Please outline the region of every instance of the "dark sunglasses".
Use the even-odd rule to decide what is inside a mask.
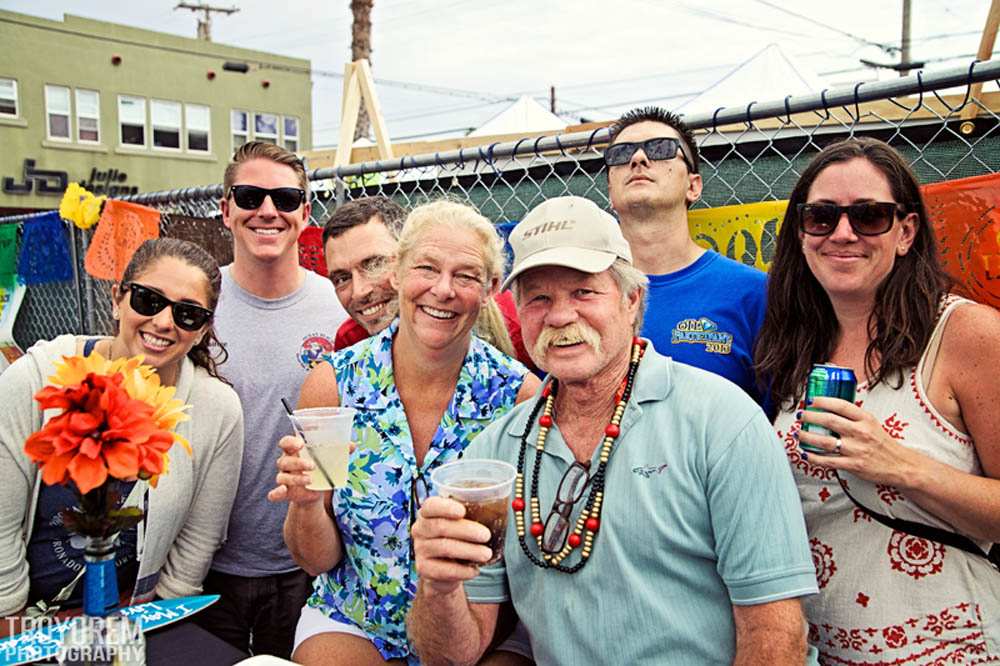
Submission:
[[[649,160],[657,161],[668,160],[677,157],[678,152],[690,171],[694,170],[683,143],[674,137],[659,137],[640,142],[622,142],[609,145],[604,152],[604,161],[607,166],[618,166],[628,164],[636,152],[641,148]]]
[[[213,317],[213,311],[195,304],[172,301],[158,291],[137,283],[132,282],[123,284],[123,289],[128,290],[130,307],[139,314],[145,316],[154,316],[168,306],[170,306],[174,323],[180,328],[189,331],[197,331],[207,323]]]
[[[851,227],[856,234],[866,236],[875,236],[887,233],[892,227],[897,215],[902,213],[901,207],[895,202],[865,202],[843,206],[830,203],[798,204],[799,225],[804,234],[816,236],[828,236],[834,232],[842,215],[846,213]]]
[[[551,555],[560,552],[565,545],[570,531],[570,517],[574,506],[579,501],[590,482],[590,477],[588,468],[576,460],[565,472],[560,482],[553,505],[545,521],[541,549]]]
[[[233,185],[230,190],[234,201],[239,208],[246,210],[256,210],[262,205],[266,197],[270,196],[273,204],[276,209],[283,212],[291,212],[296,210],[303,202],[305,198],[305,191],[299,188],[287,187],[268,189],[250,185]]]

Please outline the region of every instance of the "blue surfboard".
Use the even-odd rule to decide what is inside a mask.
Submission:
[[[57,656],[64,635],[75,618],[69,618],[65,620],[46,622],[43,626],[0,641],[0,666],[15,666]],[[144,631],[162,627],[190,616],[219,600],[219,595],[202,595],[196,596],[150,602],[121,609],[116,613],[139,623]]]

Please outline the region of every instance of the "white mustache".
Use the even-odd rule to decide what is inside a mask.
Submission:
[[[533,348],[535,355],[539,358],[543,358],[550,346],[574,344],[581,342],[591,347],[595,352],[600,353],[601,347],[601,340],[597,331],[584,322],[575,322],[559,328],[551,327],[545,327],[540,333]]]

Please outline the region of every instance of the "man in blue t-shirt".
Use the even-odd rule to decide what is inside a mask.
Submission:
[[[752,364],[753,346],[764,318],[766,299],[766,274],[697,245],[689,234],[687,210],[702,194],[698,149],[692,132],[677,115],[655,107],[630,110],[611,126],[611,142],[605,152],[610,200],[634,255],[635,266],[649,276],[648,311],[642,333],[651,340],[657,350],[675,360],[714,372],[739,385],[761,405],[766,403],[756,385]]]

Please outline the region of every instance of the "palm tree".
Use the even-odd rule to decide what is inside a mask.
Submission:
[[[370,59],[371,49],[371,13],[375,0],[350,0],[350,6],[353,18],[352,31],[352,62],[361,59]],[[358,119],[354,135],[355,140],[362,137],[368,137],[370,128],[370,120],[364,104],[360,108]]]

